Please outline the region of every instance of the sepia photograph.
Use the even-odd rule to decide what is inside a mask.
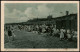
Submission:
[[[58,2],[44,1],[46,2],[40,1],[41,2],[37,1],[34,2],[30,1],[25,2],[27,1],[21,2],[23,1],[18,2],[17,1],[13,2],[15,1],[8,2],[10,1],[6,1],[1,3],[2,4],[1,7],[1,44],[2,50],[7,50],[7,51],[11,50],[15,51],[13,50],[19,50],[17,49],[22,50],[20,49],[25,50],[29,50],[27,51],[36,50],[42,51],[41,50],[48,51],[52,50],[51,51],[57,50],[55,51],[60,50],[58,51],[62,50],[66,50],[67,51],[68,49],[73,51],[78,50],[79,50],[79,45],[78,47],[79,43],[79,4],[76,0],[76,2],[69,1],[71,2],[56,1]]]

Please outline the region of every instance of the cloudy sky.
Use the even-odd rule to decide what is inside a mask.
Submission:
[[[5,19],[5,23],[13,23],[24,22],[30,19],[37,18],[47,18],[48,15],[52,15],[54,19],[56,17],[65,15],[65,12],[68,11],[69,11],[69,14],[73,13],[77,13],[77,4],[76,3],[72,4],[68,3],[67,4],[55,3],[44,3],[46,4],[42,3],[14,3],[16,4],[12,3],[5,3],[4,13],[5,17],[4,15]]]

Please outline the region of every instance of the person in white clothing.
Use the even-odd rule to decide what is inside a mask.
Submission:
[[[70,41],[71,39],[71,33],[69,29],[67,31],[67,38],[69,39],[66,39]]]
[[[60,40],[63,40],[64,38],[64,33],[62,28],[60,31]]]

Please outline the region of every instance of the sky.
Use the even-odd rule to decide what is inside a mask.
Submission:
[[[69,14],[76,13],[77,13],[77,4],[75,3],[5,3],[4,7],[5,5],[4,10],[4,19],[5,17],[4,21],[5,19],[5,23],[14,23],[25,22],[31,19],[36,18],[47,18],[47,16],[52,15],[53,17],[53,18],[61,16],[66,15],[66,11],[69,11]]]

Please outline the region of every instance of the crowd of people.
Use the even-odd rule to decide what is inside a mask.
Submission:
[[[13,37],[13,41],[16,35],[14,33],[15,30],[22,31],[20,30],[25,30],[27,33],[27,31],[30,32],[38,33],[38,35],[41,35],[43,33],[44,34],[45,32],[47,37],[48,36],[59,37],[61,41],[62,40],[66,40],[64,39],[71,41],[72,41],[72,38],[77,38],[77,31],[73,30],[75,29],[69,30],[71,29],[65,29],[63,26],[61,29],[57,29],[56,26],[57,25],[48,25],[42,24],[44,25],[5,25],[4,29],[4,33],[8,36],[8,38],[10,42]]]

